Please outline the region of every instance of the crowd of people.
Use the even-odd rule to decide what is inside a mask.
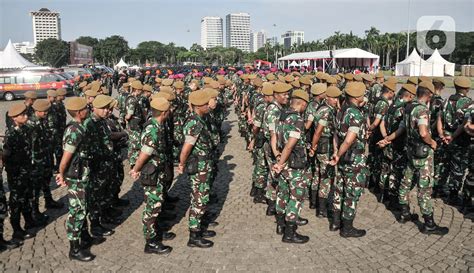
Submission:
[[[310,237],[297,233],[297,227],[309,223],[301,215],[302,204],[309,198],[309,206],[318,218],[328,218],[330,231],[340,231],[341,237],[362,237],[367,231],[353,227],[358,201],[365,188],[371,189],[388,209],[400,211],[399,222],[404,223],[415,219],[410,210],[408,196],[415,185],[418,191],[418,203],[424,219],[423,233],[445,235],[449,229],[437,225],[433,219],[433,196],[443,197],[451,205],[459,206],[466,212],[472,209],[474,179],[472,159],[474,127],[472,123],[474,105],[468,95],[471,83],[467,77],[454,78],[456,93],[444,101],[441,96],[445,85],[443,78],[411,77],[398,90],[396,77],[385,78],[383,74],[350,73],[330,75],[322,72],[306,72],[228,68],[216,70],[206,69],[188,69],[160,71],[117,72],[115,76],[106,73],[79,81],[74,86],[74,96],[65,100],[66,89],[49,90],[46,99],[38,99],[34,92],[26,92],[24,103],[15,103],[6,114],[7,129],[3,145],[3,160],[10,192],[8,203],[13,234],[11,241],[3,239],[3,223],[7,213],[7,204],[2,185],[0,189],[0,250],[19,247],[23,241],[36,236],[30,229],[46,225],[49,217],[40,211],[39,202],[42,192],[47,208],[60,209],[64,204],[53,200],[50,188],[53,175],[57,184],[68,188],[68,214],[66,220],[66,236],[70,243],[69,258],[81,261],[91,261],[95,257],[90,251],[91,246],[101,243],[115,232],[108,224],[119,224],[122,208],[129,205],[129,200],[119,198],[121,185],[126,174],[124,164],[130,164],[128,175],[143,187],[144,203],[142,218],[145,253],[165,254],[173,250],[162,241],[172,240],[177,235],[161,228],[159,221],[174,218],[175,203],[184,196],[171,196],[169,192],[174,180],[174,168],[190,180],[191,198],[188,221],[189,233],[188,247],[209,248],[216,233],[208,228],[219,224],[208,214],[207,205],[218,200],[213,188],[217,175],[217,164],[225,136],[222,126],[232,104],[238,117],[239,132],[246,141],[246,149],[252,154],[254,167],[251,183],[253,202],[267,205],[266,215],[275,217],[277,234],[287,243],[307,243]],[[117,87],[118,94],[112,98],[112,86]],[[21,215],[25,224],[21,227]]]

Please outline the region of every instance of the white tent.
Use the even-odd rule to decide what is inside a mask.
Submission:
[[[455,67],[454,63],[449,62],[442,57],[437,49],[435,49],[435,50],[429,59],[425,60],[431,64],[431,75],[428,76],[431,76],[442,77],[445,75],[454,76]]]
[[[294,61],[290,64],[288,65],[290,66],[294,66],[292,67],[301,66],[295,61]]]
[[[431,65],[426,61],[421,58],[416,50],[417,49],[413,49],[412,53],[404,60],[396,64],[396,68],[395,73],[396,76],[430,76],[431,72]]]
[[[317,67],[322,66],[323,71],[329,68],[338,66],[341,67],[366,67],[371,71],[375,71],[379,63],[379,56],[364,50],[357,48],[348,48],[350,49],[327,50],[321,51],[307,52],[295,53],[282,57],[278,59],[278,64],[280,68],[286,68],[293,65],[296,61],[303,62],[309,66]]]
[[[117,63],[114,67],[117,69],[125,67],[129,67],[129,65],[123,61],[122,57],[119,62],[120,63]]]
[[[11,42],[11,40],[9,40],[9,41],[3,52],[0,55],[0,69],[21,69],[27,67],[33,67],[38,66],[35,64],[30,62],[20,55],[13,46]]]

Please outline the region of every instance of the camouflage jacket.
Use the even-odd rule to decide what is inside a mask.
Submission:
[[[263,125],[262,127],[264,131],[265,138],[269,141],[271,137],[271,135],[270,131],[276,132],[277,124],[278,126],[280,116],[283,110],[282,106],[278,104],[279,103],[275,101],[267,105],[263,121]]]
[[[48,131],[48,121],[46,118],[40,119],[34,114],[29,120],[27,124],[30,129],[31,151],[32,163],[39,168],[48,168],[52,166],[52,136],[50,135],[50,131]]]
[[[321,103],[316,101],[317,100],[313,98],[309,103],[305,111],[304,116],[304,120],[313,122],[315,117],[315,114],[317,110]]]
[[[89,144],[84,126],[76,121],[72,120],[67,126],[64,132],[62,143],[63,150],[73,154],[70,164],[67,169],[77,169],[81,177],[86,172],[85,168],[88,168],[90,157],[88,144]],[[68,177],[68,171],[66,171],[65,176]]]
[[[167,144],[165,132],[165,125],[159,123],[156,119],[152,118],[146,123],[140,139],[141,152],[150,155],[149,161],[156,167],[162,166],[167,162],[171,160],[168,156],[168,154],[166,151],[166,146]]]
[[[193,144],[193,149],[191,155],[204,157],[208,158],[212,150],[212,145],[211,134],[209,130],[208,131],[208,126],[204,118],[200,116],[193,112],[188,118],[184,126],[183,131],[185,136],[185,142]]]
[[[29,169],[31,166],[31,144],[29,136],[29,128],[26,126],[20,126],[22,127],[15,126],[7,129],[4,140],[3,145],[3,162],[5,166],[7,172],[11,172],[13,173],[22,169]]]
[[[268,105],[269,104],[262,100],[256,105],[253,118],[253,125],[259,128],[262,128],[264,120],[265,112]]]
[[[317,127],[319,123],[320,124],[325,127],[324,128],[321,137],[332,138],[336,131],[336,109],[328,104],[325,100],[315,113],[315,117],[313,121],[314,126]],[[332,146],[332,141],[329,141],[330,145]]]
[[[429,127],[430,116],[430,112],[427,105],[416,100],[410,104],[405,108],[406,113],[404,117],[403,122],[399,125],[405,127],[407,137],[407,141],[410,146],[416,143],[424,143],[420,135],[418,127],[420,125],[427,125],[429,133],[431,131]]]
[[[84,121],[84,126],[86,130],[89,143],[89,150],[88,154],[91,155],[91,163],[96,165],[100,165],[104,161],[110,160],[113,155],[113,145],[110,138],[105,120],[98,117],[93,113]]]
[[[437,137],[438,136],[437,129],[437,119],[442,110],[444,102],[441,96],[437,95],[434,95],[431,100],[430,105],[430,126],[433,136]]]
[[[293,149],[300,149],[306,152],[306,147],[304,135],[305,129],[304,125],[304,121],[301,115],[297,112],[290,108],[289,108],[281,115],[279,123],[277,127],[277,146],[281,151],[288,142],[289,138],[296,138],[298,141]]]
[[[472,102],[472,98],[459,94],[451,95],[444,105],[442,114],[443,118],[444,128],[448,131],[452,133],[457,129],[457,127],[461,125],[464,119],[465,114],[466,110]]]
[[[338,113],[336,119],[336,124],[338,140],[339,147],[343,142],[348,132],[350,131],[356,134],[358,136],[349,149],[352,150],[357,151],[357,153],[362,154],[365,152],[366,138],[366,121],[362,112],[360,108],[348,101],[346,101],[341,109]]]

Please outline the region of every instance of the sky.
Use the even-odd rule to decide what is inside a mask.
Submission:
[[[173,42],[177,45],[189,48],[194,43],[200,43],[200,19],[205,16],[219,16],[224,19],[224,32],[225,30],[225,16],[230,13],[247,12],[251,17],[251,29],[255,31],[266,30],[268,38],[276,35],[281,42],[280,35],[289,30],[300,30],[305,32],[305,41],[310,41],[327,38],[337,30],[347,34],[351,31],[362,38],[365,30],[373,26],[383,32],[397,32],[416,29],[416,21],[422,16],[449,16],[454,19],[456,31],[474,31],[474,0],[403,0],[399,1],[383,0],[361,0],[357,1],[341,0],[223,0],[219,1],[203,0],[147,0],[62,0],[58,1],[32,0],[0,0],[0,48],[4,47],[10,38],[13,42],[33,41],[32,22],[29,12],[38,10],[43,7],[60,13],[63,40],[71,41],[81,36],[89,36],[103,38],[113,35],[121,35],[128,41],[130,47],[135,47],[140,42],[153,40],[165,43]]]

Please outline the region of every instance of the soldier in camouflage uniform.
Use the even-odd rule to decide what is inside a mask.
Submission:
[[[201,222],[202,218],[206,211],[209,200],[210,180],[210,176],[212,164],[210,156],[211,150],[211,135],[205,122],[204,117],[209,111],[209,102],[210,98],[207,92],[202,90],[190,93],[189,100],[193,107],[193,111],[188,118],[184,126],[185,141],[180,156],[180,162],[177,170],[182,173],[186,170],[191,183],[191,205],[189,213],[189,226],[190,234],[188,246],[193,247],[207,248],[213,246],[213,242],[203,238],[215,236],[215,232],[205,229]]]
[[[449,203],[453,205],[461,205],[462,201],[459,197],[459,191],[461,190],[463,183],[463,179],[468,167],[468,147],[470,143],[470,137],[464,132],[460,130],[460,134],[454,138],[453,137],[454,132],[462,125],[467,109],[472,102],[471,98],[467,96],[471,83],[470,79],[466,77],[456,77],[454,83],[456,90],[456,94],[450,96],[443,107],[442,118],[443,130],[439,130],[439,137],[449,144],[446,149],[446,152],[449,170],[448,182],[449,192]]]
[[[54,151],[56,162],[55,170],[58,170],[60,161],[61,161],[62,155],[62,144],[61,146],[64,131],[65,131],[67,119],[67,115],[66,110],[64,104],[65,97],[67,93],[66,89],[62,88],[61,88],[56,91],[58,96],[56,98],[57,111],[58,127],[58,131]]]
[[[281,114],[288,103],[289,93],[292,87],[289,84],[277,82],[273,86],[274,96],[274,100],[267,106],[263,121],[263,129],[265,138],[264,149],[266,162],[269,166],[270,174],[270,179],[268,179],[267,184],[266,196],[268,204],[266,215],[269,216],[276,214],[276,204],[278,179],[276,173],[272,170],[272,166],[276,163],[280,155],[280,153],[277,148],[276,141],[276,128]]]
[[[24,103],[27,109],[26,112],[29,119],[34,113],[34,109],[32,107],[32,105],[37,98],[37,96],[36,92],[32,91],[28,91],[24,93],[25,100],[24,98]],[[6,128],[9,129],[13,126],[13,119],[9,116],[9,112],[7,111],[5,114]]]
[[[470,161],[468,169],[468,172],[463,189],[463,196],[464,200],[463,205],[463,211],[466,215],[470,213],[474,212],[474,161]],[[469,158],[474,158],[474,140],[473,142],[474,134],[474,101],[466,110],[465,120],[463,128],[466,133],[471,137],[471,142],[469,148]]]
[[[332,157],[335,150],[334,147],[334,135],[336,132],[336,123],[335,123],[339,97],[342,93],[337,87],[331,86],[326,91],[326,98],[318,108],[314,115],[313,123],[315,128],[313,136],[311,137],[310,156],[315,158],[316,171],[315,171],[311,187],[311,199],[316,205],[316,198],[318,197],[318,208],[316,212],[316,217],[323,218],[327,217],[327,203],[331,187],[335,177],[335,167],[328,164]]]
[[[3,178],[4,177],[0,176],[0,253],[8,249],[9,250],[14,249],[20,246],[22,241],[12,240],[8,241],[4,239],[4,220],[6,219],[8,212],[7,199],[6,199],[4,190],[3,185]],[[0,146],[0,153],[4,154],[3,153],[3,151]],[[0,170],[3,171],[3,161]]]
[[[369,103],[370,103],[374,104],[377,98],[381,96],[383,86],[384,82],[384,77],[383,72],[378,72],[375,76],[375,82],[372,86],[370,90],[370,92]]]
[[[32,188],[30,176],[31,174],[31,156],[30,145],[28,136],[29,132],[26,123],[28,119],[26,113],[26,106],[23,104],[15,104],[9,110],[9,116],[13,120],[12,128],[7,129],[4,141],[2,161],[5,165],[5,169],[7,173],[7,180],[10,193],[9,198],[10,220],[13,230],[13,239],[22,241],[36,236],[27,230],[36,226],[32,216],[32,211],[30,201],[32,194]],[[3,236],[3,220],[6,216],[6,200],[2,200],[0,207],[2,211],[0,217],[1,226],[0,231]],[[22,214],[24,218],[26,231],[21,228],[20,219]],[[3,180],[1,180],[1,195],[3,195]]]
[[[140,136],[143,124],[145,122],[145,118],[139,102],[140,93],[144,86],[138,81],[133,81],[131,84],[131,91],[125,103],[126,111],[125,119],[127,123],[127,131],[129,135],[129,162],[132,168],[135,163],[137,151],[139,151]]]
[[[283,221],[285,224],[282,241],[288,243],[307,243],[310,237],[301,235],[296,232],[298,221],[302,219],[300,216],[307,187],[305,177],[309,171],[307,158],[304,121],[302,116],[308,104],[309,96],[306,91],[300,89],[292,92],[292,98],[290,107],[282,114],[277,130],[277,139],[278,147],[281,151],[281,155],[273,168],[276,173],[280,175],[277,193],[277,231],[280,231]],[[284,214],[279,213],[284,209]]]
[[[382,149],[377,146],[376,143],[384,138],[387,134],[384,126],[381,126],[382,121],[387,113],[396,90],[396,84],[392,82],[385,82],[383,86],[380,97],[376,98],[373,103],[374,105],[370,119],[371,123],[368,128],[370,139],[369,147],[371,151],[372,161],[371,168],[373,176],[374,175],[379,177],[374,180],[378,180],[378,185],[376,193],[378,201],[383,202],[388,199],[389,191],[388,180],[383,180],[381,177],[381,169],[388,166],[382,166],[384,154]]]
[[[84,121],[84,126],[88,134],[90,162],[90,193],[87,197],[87,205],[89,209],[89,218],[91,222],[91,229],[92,235],[99,237],[112,235],[114,231],[101,225],[101,217],[108,216],[117,216],[112,214],[109,209],[105,214],[105,210],[109,208],[107,203],[110,179],[109,173],[113,170],[112,164],[113,148],[107,128],[105,123],[105,119],[108,115],[110,110],[109,106],[112,101],[111,97],[104,95],[98,95],[93,102],[93,113]]]
[[[217,165],[220,155],[218,150],[218,146],[220,142],[220,135],[218,125],[217,108],[217,98],[219,93],[216,89],[210,88],[203,89],[207,92],[210,99],[209,102],[209,112],[204,118],[208,127],[208,129],[211,135],[211,159],[212,163],[210,175],[210,191],[212,190],[214,182],[217,176],[218,168],[217,170]],[[214,203],[218,202],[216,193],[210,193],[210,202]]]
[[[68,215],[66,219],[66,227],[67,237],[70,242],[70,247],[69,258],[85,262],[93,260],[96,257],[90,253],[88,249],[94,242],[88,231],[86,214],[87,215],[88,210],[86,201],[90,193],[89,190],[89,153],[87,136],[86,130],[83,124],[88,115],[87,103],[85,98],[75,97],[68,100],[66,107],[73,120],[68,124],[63,137],[63,157],[60,163],[59,172],[56,177],[56,181],[59,185],[68,187]]]
[[[119,95],[117,97],[117,101],[118,105],[117,106],[119,113],[119,121],[123,128],[124,127],[125,128],[126,105],[125,103],[129,95],[129,88],[130,84],[128,83],[124,83],[119,91]]]
[[[399,221],[401,224],[411,220],[413,217],[410,211],[408,196],[412,188],[413,183],[417,184],[418,192],[418,203],[425,222],[423,227],[422,232],[426,234],[431,234],[444,235],[448,233],[449,229],[445,227],[441,227],[435,224],[433,218],[433,207],[431,195],[432,192],[434,171],[433,159],[434,151],[437,147],[436,141],[432,139],[430,131],[430,114],[428,105],[434,93],[434,87],[432,83],[426,81],[420,83],[417,89],[417,99],[408,105],[405,109],[405,116],[397,131],[388,136],[379,142],[379,145],[385,146],[406,131],[408,149],[407,150],[408,165],[404,172],[404,177],[399,190],[399,200],[402,211]]]
[[[342,217],[342,228],[340,234],[343,237],[360,237],[365,235],[367,231],[353,227],[353,222],[356,215],[356,210],[359,199],[362,194],[368,180],[367,157],[365,152],[366,140],[366,120],[362,112],[361,107],[364,103],[365,85],[359,82],[349,82],[345,88],[346,100],[343,105],[341,110],[337,115],[337,135],[338,151],[329,164],[334,165],[338,164],[338,175],[335,182],[335,191],[333,205],[333,220],[330,226],[330,231],[337,231],[340,227]]]
[[[183,125],[186,119],[187,115],[188,106],[186,102],[184,91],[184,83],[181,81],[179,81],[174,83],[175,92],[176,96],[175,100],[173,102],[174,106],[173,113],[173,158],[175,162],[179,162],[179,153],[184,142]]]
[[[150,97],[153,91],[153,87],[151,85],[145,84],[143,87],[142,93],[139,98],[139,103],[141,108],[143,112],[144,119],[147,120],[148,120],[150,113],[151,115],[150,102]]]
[[[136,163],[129,174],[135,179],[139,179],[143,187],[145,197],[144,200],[145,205],[142,216],[143,232],[146,242],[144,250],[145,253],[165,254],[171,252],[172,248],[161,243],[160,237],[156,232],[157,219],[161,211],[163,200],[163,183],[165,163],[170,160],[166,151],[166,144],[167,144],[164,124],[169,114],[170,104],[165,98],[157,98],[152,100],[151,104],[152,118],[144,124],[144,129],[141,135],[140,152]],[[166,239],[173,239],[175,235],[167,232]]]

